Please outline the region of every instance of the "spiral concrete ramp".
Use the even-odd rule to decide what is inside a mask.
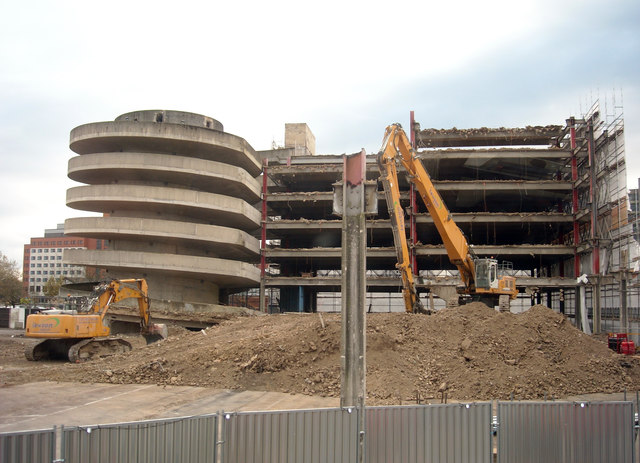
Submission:
[[[182,304],[217,304],[223,302],[226,294],[259,285],[260,271],[254,264],[259,260],[259,241],[251,234],[260,228],[260,213],[255,206],[260,200],[260,184],[256,178],[261,174],[261,165],[255,151],[244,139],[224,132],[222,124],[211,117],[191,113],[163,110],[149,110],[123,114],[113,121],[86,124],[71,130],[70,147],[77,155],[69,160],[68,177],[83,184],[67,190],[67,205],[74,209],[101,213],[102,217],[79,217],[65,220],[66,234],[109,240],[108,248],[101,250],[69,250],[63,255],[66,263],[104,268],[110,278],[147,277],[154,305],[174,309]]]

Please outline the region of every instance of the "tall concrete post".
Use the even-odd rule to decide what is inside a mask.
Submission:
[[[576,295],[576,327],[585,333],[591,335],[591,328],[589,323],[587,306],[586,303],[586,286],[589,282],[588,277],[584,274],[577,278]]]
[[[576,328],[581,330],[582,329],[581,304],[581,288],[579,285],[575,287],[575,324]]]
[[[344,157],[344,169],[342,185],[336,185],[334,200],[334,211],[342,216],[342,307],[341,378],[341,407],[356,407],[358,412],[358,461],[363,463],[365,452],[365,425],[366,369],[366,315],[366,228],[365,213],[372,213],[371,201],[364,200],[372,195],[365,191],[366,181],[366,152],[362,152]],[[375,198],[375,187],[372,194]]]
[[[592,313],[593,321],[593,334],[601,334],[601,322],[602,318],[601,311],[601,275],[596,275],[595,279],[596,279],[595,283],[592,288],[593,290],[592,299],[593,309]]]

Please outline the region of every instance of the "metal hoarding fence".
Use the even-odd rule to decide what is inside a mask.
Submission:
[[[7,463],[19,462],[40,463],[50,463],[54,460],[55,444],[55,433],[53,429],[45,430],[5,433],[0,433],[0,462]]]
[[[413,462],[447,462],[452,463],[483,462],[490,463],[492,455],[491,432],[492,409],[490,403],[459,404],[386,407],[369,407],[366,411],[366,454],[368,463],[379,463],[392,461]]]
[[[144,463],[167,462],[196,463],[216,462],[217,415],[204,415],[200,416],[105,425],[65,428],[63,438],[65,463],[122,463],[131,462]]]
[[[555,463],[632,462],[634,457],[634,415],[633,402],[498,402],[498,462],[503,463]]]
[[[357,460],[357,410],[354,408],[334,409],[233,413],[225,413],[221,418],[221,440],[223,444],[222,460],[226,463],[285,463],[304,462],[309,463],[352,462]]]
[[[365,416],[366,462],[375,463],[394,461],[451,463],[492,462],[493,443],[492,431],[497,433],[496,448],[499,463],[561,463],[632,462],[634,457],[635,417],[632,402],[497,402],[497,417],[492,417],[492,403],[477,403],[415,406],[366,407]],[[59,462],[72,463],[169,462],[272,463],[303,462],[315,463],[356,461],[358,449],[357,421],[359,412],[356,408],[230,413],[113,424],[6,433],[0,433],[0,462]]]

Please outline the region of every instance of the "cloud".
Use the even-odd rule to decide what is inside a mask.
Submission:
[[[175,109],[205,114],[220,120],[228,131],[242,137],[257,149],[268,149],[273,141],[283,141],[284,122],[307,122],[315,134],[319,153],[352,153],[363,147],[372,152],[378,151],[385,126],[395,121],[407,125],[411,109],[424,127],[516,126],[562,122],[595,99],[623,89],[627,130],[627,160],[630,170],[636,169],[640,119],[640,33],[640,4],[634,0],[571,0],[561,1],[541,0],[469,2],[421,2],[339,1],[307,2],[276,0],[272,2],[114,1],[104,4],[76,0],[59,2],[37,1],[2,5],[0,17],[0,156],[3,168],[0,179],[11,194],[0,200],[1,216],[13,225],[0,232],[0,250],[21,261],[21,243],[79,212],[64,205],[65,189],[74,184],[66,178],[69,131],[80,124],[114,119],[118,114],[139,109]]]

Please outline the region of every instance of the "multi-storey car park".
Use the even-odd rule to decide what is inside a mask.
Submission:
[[[109,251],[73,251],[65,254],[66,261],[107,268],[112,275],[147,276],[153,299],[181,304],[231,303],[240,291],[264,311],[338,310],[340,285],[341,221],[333,213],[333,185],[342,178],[343,156],[315,154],[315,138],[306,124],[286,124],[284,148],[256,152],[244,139],[222,132],[222,124],[208,117],[172,111],[143,111],[122,115],[113,122],[90,124],[72,130],[70,148],[80,155],[70,160],[69,176],[88,185],[69,190],[67,202],[71,207],[102,212],[104,217],[66,220],[69,234],[110,239]],[[422,129],[412,118],[408,131],[418,154],[455,219],[479,257],[493,257],[506,262],[505,271],[515,276],[521,293],[513,311],[538,302],[580,320],[580,290],[595,332],[619,330],[637,332],[639,297],[636,282],[637,246],[628,217],[623,118],[603,116],[596,105],[583,119],[570,118],[562,125],[517,128],[449,130]],[[457,302],[457,277],[424,205],[403,177],[402,192],[414,268],[425,305],[439,307]],[[389,218],[380,186],[378,215],[367,220],[367,280],[370,311],[403,310]],[[374,152],[367,157],[367,179],[376,180],[379,175]],[[586,276],[578,286],[577,276]]]
[[[226,297],[226,292],[259,285],[260,271],[254,264],[259,258],[258,240],[250,234],[260,228],[260,213],[253,205],[260,200],[260,187],[256,178],[261,174],[261,166],[253,149],[244,139],[224,132],[222,124],[210,117],[175,111],[140,111],[120,115],[115,121],[86,124],[71,130],[70,147],[77,155],[69,160],[68,176],[84,185],[67,190],[67,206],[77,209],[102,213],[101,217],[86,217],[66,219],[65,233],[110,240],[108,249],[100,251],[76,250],[66,252],[64,258],[69,264],[98,266],[105,269],[111,278],[145,277],[148,281],[156,307],[194,308],[201,304],[215,304]]]

